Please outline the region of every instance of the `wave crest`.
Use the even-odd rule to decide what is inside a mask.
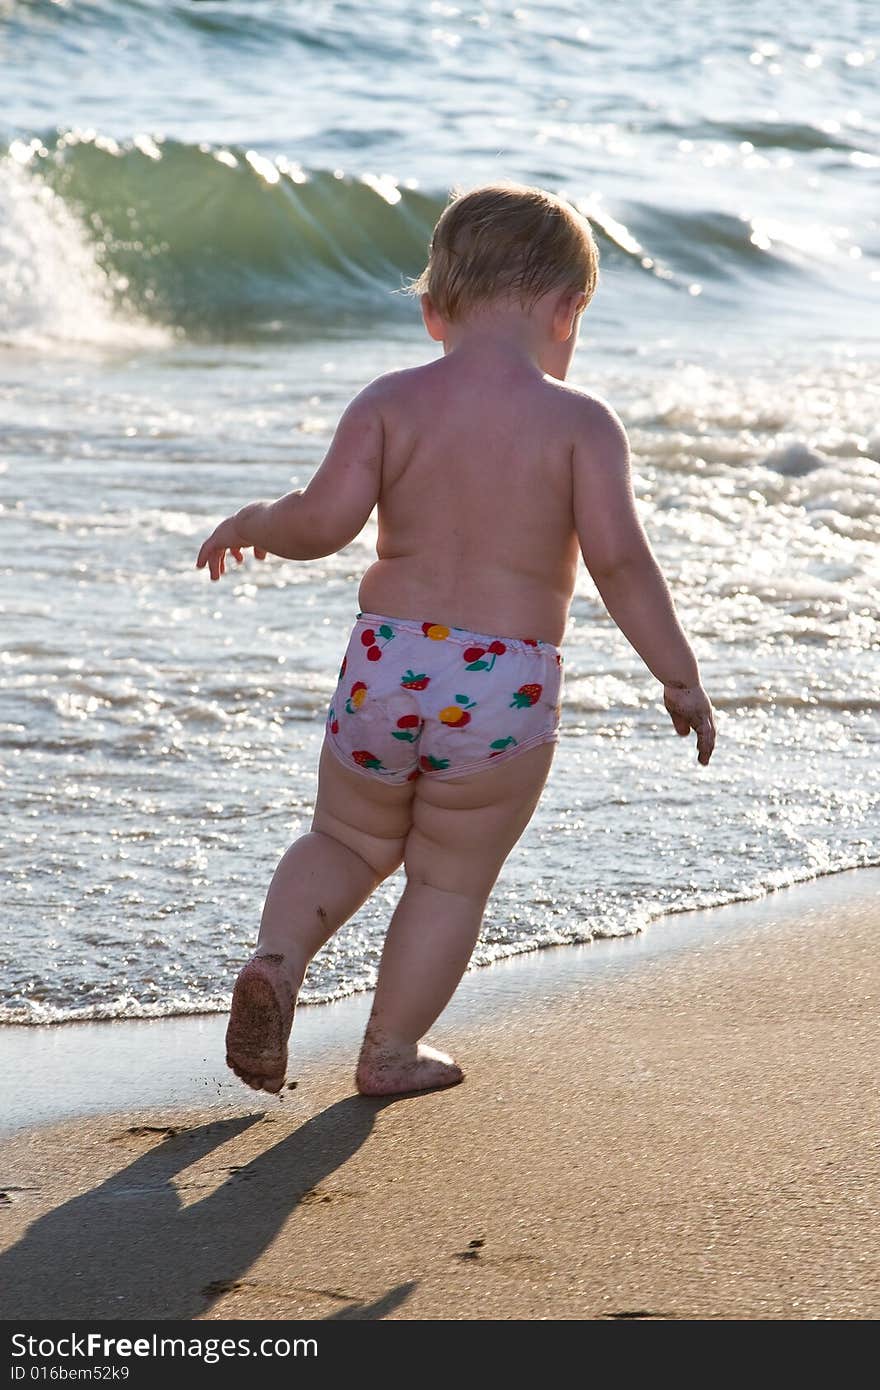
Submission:
[[[43,350],[64,342],[103,347],[114,345],[133,346],[146,342],[161,343],[167,336],[136,313],[121,316],[117,310],[117,297],[111,273],[100,264],[82,224],[50,186],[32,178],[20,162],[12,156],[0,161],[0,344]]]
[[[63,338],[118,339],[124,325],[137,338],[149,323],[198,338],[239,338],[268,333],[303,338],[349,331],[372,320],[411,312],[398,292],[424,265],[432,229],[445,204],[445,196],[372,174],[346,175],[339,170],[306,170],[288,160],[238,148],[222,148],[141,135],[122,143],[89,131],[67,131],[46,140],[15,141],[0,159],[0,210],[10,211],[0,243],[0,313],[16,339],[32,328]],[[574,198],[592,224],[614,284],[619,272],[646,275],[673,290],[700,293],[699,280],[734,283],[744,275],[803,274],[809,256],[790,257],[784,234],[760,234],[748,220],[710,209],[680,210],[635,203],[626,211],[629,227],[592,203]]]

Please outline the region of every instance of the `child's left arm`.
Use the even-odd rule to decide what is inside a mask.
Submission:
[[[228,550],[240,564],[244,548],[253,548],[256,559],[264,559],[267,553],[294,560],[309,560],[332,554],[349,544],[361,531],[379,498],[384,432],[375,383],[370,384],[350,404],[341,417],[328,452],[305,490],[296,490],[273,502],[252,502],[222,522],[200,548],[196,568],[208,566],[212,580],[218,580],[225,571],[225,557]]]

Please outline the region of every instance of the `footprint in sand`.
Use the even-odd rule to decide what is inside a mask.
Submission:
[[[186,1127],[153,1125],[135,1125],[127,1128],[124,1132],[110,1136],[110,1142],[124,1142],[131,1137],[158,1136],[164,1138],[175,1138],[181,1134],[186,1133]]]
[[[653,1312],[646,1310],[635,1310],[606,1313],[601,1315],[602,1319],[615,1320],[651,1320],[658,1319],[665,1320],[669,1319],[671,1315],[658,1312]]]
[[[340,1190],[328,1191],[320,1188],[316,1188],[303,1193],[299,1200],[299,1205],[310,1205],[318,1203],[333,1203],[359,1197],[361,1193]]]

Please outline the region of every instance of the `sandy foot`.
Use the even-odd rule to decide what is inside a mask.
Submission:
[[[367,1042],[362,1050],[356,1073],[357,1090],[363,1095],[376,1096],[411,1093],[455,1085],[463,1081],[464,1073],[451,1057],[424,1044],[413,1045],[405,1047],[375,1046]]]
[[[227,1064],[240,1079],[254,1089],[278,1093],[284,1083],[287,1064],[287,1046],[293,1020],[296,996],[287,979],[281,955],[255,955],[240,972],[234,988],[229,1022],[226,1035]]]

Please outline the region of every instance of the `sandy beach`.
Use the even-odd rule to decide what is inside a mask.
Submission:
[[[356,1097],[338,1035],[323,1062],[313,1054],[282,1104],[240,1093],[213,1106],[152,1105],[23,1129],[0,1145],[3,1202],[0,1271],[5,1317],[406,1319],[871,1318],[880,1315],[878,1104],[880,970],[877,953],[879,870],[862,870],[781,892],[759,901],[665,920],[641,940],[564,949],[473,974],[436,1033],[468,1069],[462,1087],[417,1098],[380,1102]],[[89,1041],[95,1088],[102,1083],[102,1048]],[[26,1033],[77,1035],[74,1030],[7,1030],[7,1039]],[[103,1025],[103,1057],[109,1057],[114,1025]]]

